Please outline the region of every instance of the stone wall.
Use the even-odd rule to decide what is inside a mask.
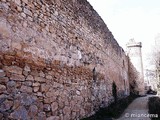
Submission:
[[[73,120],[83,118],[91,115],[101,107],[104,107],[113,102],[112,87],[114,81],[116,84],[119,98],[129,94],[128,69],[128,60],[122,48],[118,44],[109,30],[103,21],[86,0],[8,0],[1,0],[0,3],[0,95],[0,118],[26,119],[51,120]]]

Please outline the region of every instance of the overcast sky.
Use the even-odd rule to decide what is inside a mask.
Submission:
[[[102,18],[107,25],[110,30],[113,34],[115,38],[121,46],[125,49],[126,49],[126,44],[129,40],[129,39],[133,38],[138,42],[142,42],[142,46],[143,58],[144,62],[146,59],[146,54],[151,51],[150,50],[151,46],[154,42],[155,38],[158,33],[160,33],[160,0],[88,0],[90,3]]]

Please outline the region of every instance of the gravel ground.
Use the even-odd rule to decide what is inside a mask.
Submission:
[[[148,96],[144,97],[140,97],[134,100],[128,107],[124,112],[120,118],[116,120],[152,120],[147,116],[149,116],[148,109],[148,98],[151,96]]]

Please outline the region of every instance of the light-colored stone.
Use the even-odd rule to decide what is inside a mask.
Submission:
[[[46,82],[46,79],[41,77],[35,77],[35,81],[38,82]]]
[[[42,97],[44,95],[40,92],[37,92],[37,96]]]
[[[6,0],[2,0],[2,2],[6,2]]]
[[[28,72],[32,71],[31,70],[29,66],[27,65],[25,65],[24,70]]]
[[[33,83],[32,87],[33,86],[36,87],[40,86],[40,83],[39,82]]]
[[[28,25],[27,22],[23,22],[23,26],[25,29]]]
[[[33,81],[34,81],[34,79],[32,75],[28,75],[26,79],[26,80]]]
[[[52,78],[52,76],[50,75],[46,75],[46,79],[51,80]]]
[[[6,69],[4,70],[8,72],[17,74],[22,75],[22,68],[21,68],[17,66],[9,66],[11,67],[7,67],[3,68]]]
[[[14,49],[21,50],[22,49],[22,45],[20,43],[16,42],[12,42],[12,48]]]
[[[23,9],[19,6],[17,6],[17,9],[20,13],[22,10]]]
[[[39,87],[34,87],[33,90],[34,92],[38,92],[39,91]]]
[[[80,91],[77,90],[76,93],[78,95],[82,94],[80,92]]]
[[[21,0],[14,0],[16,4],[20,6],[21,4]]]
[[[41,71],[40,70],[39,76],[41,77],[45,77],[45,74]]]
[[[21,13],[21,16],[24,18],[26,18],[26,14],[25,13]]]
[[[58,109],[58,103],[57,102],[53,102],[51,105],[52,114],[53,113]]]
[[[24,13],[30,16],[32,16],[32,12],[28,9],[24,8]]]

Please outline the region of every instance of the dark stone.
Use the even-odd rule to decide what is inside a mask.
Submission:
[[[49,112],[47,111],[51,111],[51,106],[49,104],[45,104],[44,107],[44,111]]]
[[[38,111],[38,107],[35,105],[31,105],[29,108],[29,116],[33,118],[33,120],[36,115],[37,115]]]
[[[29,106],[35,102],[36,101],[36,97],[34,100],[34,97],[26,93],[23,93],[19,95],[18,98],[21,104],[25,106]]]
[[[42,112],[38,113],[38,120],[46,120],[46,116],[45,112]]]
[[[3,112],[7,111],[8,110],[13,106],[13,102],[11,101],[6,100],[6,98],[1,98],[0,101],[0,111]]]
[[[3,77],[1,78],[0,76],[0,83],[5,83],[9,81],[8,77]]]
[[[14,81],[9,81],[7,84],[7,92],[13,95],[15,95],[18,91],[16,88],[16,82]]]
[[[0,119],[2,120],[3,116],[2,112],[1,114],[0,112]]]
[[[18,107],[17,110],[16,108],[12,114],[11,112],[10,118],[12,119],[16,119],[19,120],[17,119],[22,120],[28,120],[29,118],[28,112],[27,111],[25,107],[23,106]]]
[[[16,82],[14,81],[9,81],[7,84],[7,88],[9,89],[15,87],[16,86]]]

